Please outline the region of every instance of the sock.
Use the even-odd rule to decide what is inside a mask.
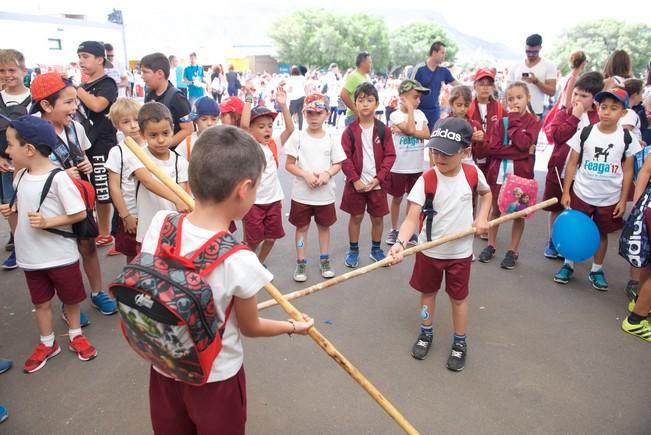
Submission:
[[[40,336],[40,340],[44,345],[48,347],[52,347],[54,345],[55,337],[54,333],[49,334],[51,335],[45,336]]]
[[[381,248],[381,241],[372,241],[372,249],[373,251],[382,249]]]
[[[329,259],[329,255],[327,254],[321,254],[320,257],[320,261],[328,260]]]
[[[350,250],[354,251],[358,251],[359,249],[359,243],[357,242],[354,243],[352,242],[349,243],[350,247]]]
[[[633,312],[632,311],[628,317],[628,322],[631,324],[637,325],[641,323],[642,320],[645,320],[645,316],[639,315]]]
[[[80,328],[76,329],[69,329],[69,338],[71,342],[75,337],[83,335],[82,334],[82,329]]]
[[[571,261],[566,259],[565,261],[564,259],[564,264],[566,264],[567,265],[573,269],[574,269],[574,261]]]
[[[431,325],[427,325],[421,324],[420,328],[420,332],[426,335],[431,338],[432,336],[433,338],[433,326]]]
[[[600,271],[603,269],[603,265],[601,264],[592,263],[591,270],[592,273]]]
[[[302,259],[304,260],[297,260],[297,264],[305,264],[307,263],[306,259]]]
[[[465,344],[466,342],[466,335],[457,335],[455,334],[453,338],[453,344]]]
[[[94,297],[98,296],[99,292],[92,292],[91,290],[91,296]]]

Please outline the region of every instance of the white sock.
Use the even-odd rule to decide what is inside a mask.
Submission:
[[[69,329],[69,338],[71,342],[75,337],[82,335],[82,329],[80,328],[76,329]]]
[[[92,297],[96,297],[99,293],[100,292],[92,292],[91,290],[91,295]]]
[[[574,269],[574,261],[571,261],[566,259],[565,261],[564,259],[564,263],[573,269]]]
[[[601,264],[592,263],[591,270],[592,273],[597,272],[602,270],[603,269],[603,265]]]
[[[40,336],[40,340],[44,345],[48,347],[52,347],[54,345],[55,337],[54,333],[49,334],[51,335],[45,336]]]

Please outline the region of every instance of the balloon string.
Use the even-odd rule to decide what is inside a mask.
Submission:
[[[557,179],[558,179],[562,194],[563,192],[564,194],[563,186],[563,182],[562,184],[561,178],[559,174],[558,169],[556,166],[554,169],[556,173]]]

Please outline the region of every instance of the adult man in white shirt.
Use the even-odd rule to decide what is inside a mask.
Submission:
[[[533,34],[526,38],[526,58],[523,62],[512,67],[509,73],[507,82],[523,81],[527,83],[531,96],[531,105],[535,114],[541,118],[544,110],[545,96],[554,96],[556,89],[556,84],[557,70],[553,63],[541,58],[539,55],[542,47],[542,37],[538,34]]]
[[[114,48],[111,43],[105,43],[104,45],[106,53],[106,58],[113,64],[113,68],[105,68],[105,73],[115,81],[118,87],[118,97],[126,97],[126,90],[129,86],[129,83],[125,67],[123,65],[120,61],[116,60],[115,61]]]

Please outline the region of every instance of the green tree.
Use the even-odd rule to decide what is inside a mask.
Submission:
[[[279,60],[289,63],[324,67],[335,61],[341,68],[354,67],[355,57],[360,51],[367,50],[372,54],[375,72],[384,72],[390,63],[389,33],[386,24],[382,18],[363,14],[339,15],[324,9],[305,9],[277,19],[271,26],[270,36],[275,43]]]
[[[569,71],[568,61],[571,54],[576,51],[581,50],[585,52],[589,62],[587,69],[602,71],[609,55],[615,50],[619,49],[626,50],[632,59],[633,75],[639,76],[645,69],[645,65],[651,57],[651,27],[644,24],[633,24],[608,18],[604,18],[581,23],[563,32],[560,36],[552,52],[552,57],[564,75]]]
[[[456,43],[450,39],[446,32],[440,26],[430,23],[417,22],[400,27],[391,32],[391,56],[393,65],[397,66],[412,65],[422,62],[428,57],[431,44],[436,41],[442,41],[447,45],[446,56],[446,61],[454,61],[459,48]]]

